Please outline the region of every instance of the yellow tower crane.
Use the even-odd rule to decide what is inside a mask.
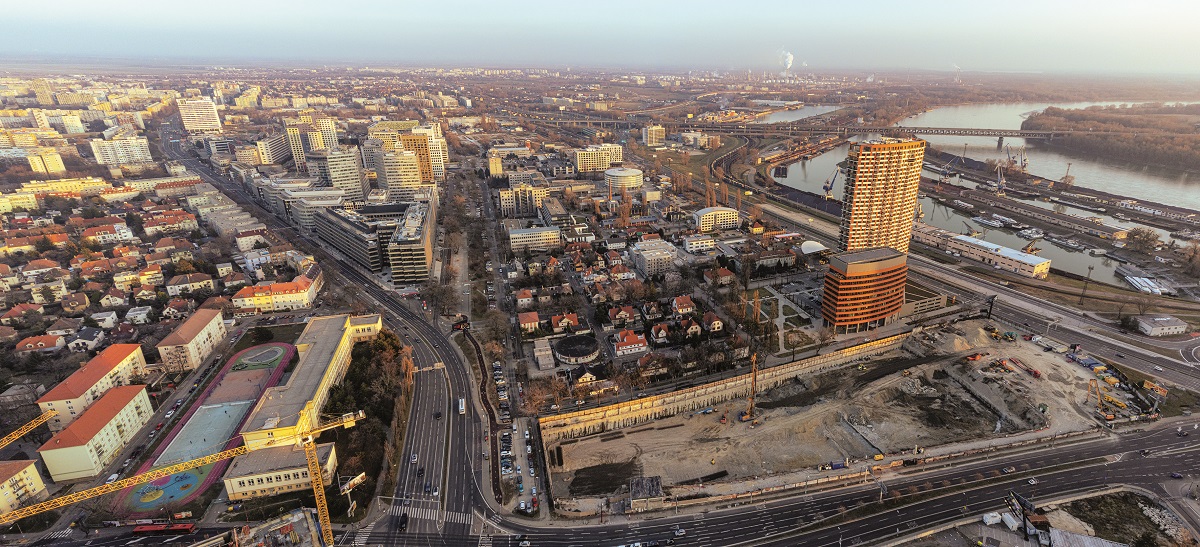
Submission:
[[[56,410],[47,410],[47,411],[17,429],[0,440],[0,450],[45,423],[58,414]]]
[[[7,526],[23,518],[143,484],[178,473],[249,453],[252,449],[244,445],[210,455],[157,469],[114,482],[17,509],[0,515],[0,526]],[[293,438],[282,438],[262,448],[281,446],[288,442],[296,442],[304,449],[309,469],[309,474],[316,502],[324,545],[333,546],[334,538],[325,497],[323,475],[315,444],[315,438],[320,432],[341,427],[349,428],[354,426],[357,421],[366,418],[362,410],[354,413],[348,413],[320,425]]]

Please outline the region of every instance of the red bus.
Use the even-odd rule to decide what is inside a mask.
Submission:
[[[160,524],[140,525],[135,527],[132,531],[132,535],[156,535],[189,534],[195,532],[197,526],[193,523],[177,523],[175,524]]]

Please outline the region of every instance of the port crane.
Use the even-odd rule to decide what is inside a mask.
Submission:
[[[1003,170],[1003,166],[997,165],[997,181],[996,196],[1004,196],[1005,194],[1006,181],[1004,177]]]
[[[826,200],[834,199],[833,198],[832,190],[835,184],[837,177],[840,173],[840,168],[834,171],[832,175],[828,178],[823,186],[824,191]]]
[[[1035,247],[1035,243],[1041,238],[1035,238],[1026,245],[1020,250],[1023,252],[1029,254],[1036,255],[1043,249]]]
[[[980,232],[974,228],[965,221],[962,222],[966,228],[966,235],[970,237],[975,237],[980,235]]]
[[[0,526],[7,526],[23,518],[143,484],[178,473],[246,454],[256,449],[243,445],[206,456],[166,466],[137,475],[14,510],[0,515]],[[302,447],[306,456],[309,474],[317,508],[324,546],[333,546],[334,538],[325,493],[324,477],[317,451],[315,439],[321,432],[342,427],[349,428],[365,418],[365,413],[359,410],[322,423],[313,428],[290,437],[282,437],[258,448],[285,446],[289,443],[294,443]]]
[[[59,414],[54,410],[47,410],[47,411],[0,439],[0,449],[4,448],[53,418]]]

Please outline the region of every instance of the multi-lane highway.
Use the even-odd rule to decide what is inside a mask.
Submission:
[[[419,372],[415,375],[412,407],[407,425],[403,450],[399,457],[396,488],[390,497],[381,501],[390,506],[386,511],[387,517],[363,526],[372,526],[371,531],[389,531],[398,525],[401,514],[409,514],[407,529],[415,533],[463,536],[470,530],[473,508],[486,506],[479,498],[480,467],[475,461],[482,451],[485,422],[471,404],[463,416],[457,413],[457,397],[474,401],[470,371],[438,326],[408,307],[394,292],[385,290],[355,266],[331,255],[317,257],[324,268],[332,268],[368,295],[375,303],[387,326],[413,347],[413,357]],[[190,170],[237,199],[273,230],[293,230],[254,202],[240,186],[216,174],[206,165],[184,152],[179,145],[161,136],[167,129],[160,129],[160,141],[167,155],[185,164]],[[310,247],[320,252],[324,245],[310,241]],[[418,456],[418,464],[410,463],[413,453]],[[440,419],[433,417],[438,412],[442,413]],[[424,491],[428,481],[431,491]],[[423,468],[423,476],[416,475]]]

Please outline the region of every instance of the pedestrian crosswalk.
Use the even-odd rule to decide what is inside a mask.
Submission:
[[[410,519],[416,519],[464,524],[471,524],[473,516],[469,513],[463,513],[450,511],[446,512],[441,511],[435,507],[403,506],[394,505],[388,510],[389,515],[395,516],[408,513]]]
[[[55,531],[43,536],[43,539],[58,539],[67,537],[74,531],[70,527],[65,529]]]
[[[377,521],[369,524],[365,527],[360,529],[356,534],[354,539],[351,545],[358,546],[366,545],[368,539],[374,528]]]
[[[479,547],[492,547],[492,535],[480,535],[479,541],[477,545]]]

